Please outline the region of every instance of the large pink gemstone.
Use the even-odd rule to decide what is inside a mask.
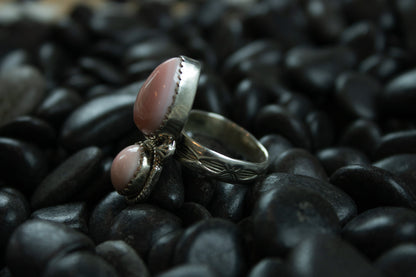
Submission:
[[[140,145],[132,145],[125,148],[117,155],[113,161],[111,169],[111,177],[112,183],[114,187],[117,191],[120,191],[127,187],[128,184],[135,175],[136,171],[138,168],[138,163],[140,159]]]
[[[138,93],[134,107],[134,121],[136,125],[143,133],[147,135],[151,134],[160,127],[164,118],[173,102],[175,94],[176,87],[179,80],[179,74],[178,72],[180,64],[180,58],[172,58],[159,65],[151,74],[147,79]]]

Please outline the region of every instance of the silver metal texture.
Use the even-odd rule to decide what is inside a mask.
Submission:
[[[244,183],[251,182],[264,172],[268,165],[268,153],[264,146],[252,135],[246,130],[223,116],[213,113],[197,110],[193,110],[189,113],[188,120],[183,129],[181,139],[178,143],[175,155],[185,166],[203,175],[218,179],[222,181],[233,183]],[[201,143],[201,138],[211,139],[218,142],[233,153],[237,153],[243,158],[237,157],[230,157],[223,153],[218,152]]]

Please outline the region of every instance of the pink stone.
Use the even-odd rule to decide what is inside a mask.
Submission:
[[[151,134],[161,126],[163,120],[174,100],[176,87],[179,80],[179,69],[181,58],[173,58],[164,62],[157,67],[156,68],[147,79],[138,93],[134,106],[134,121],[136,125],[143,133],[147,135]]]
[[[132,145],[125,148],[117,155],[113,161],[111,169],[111,178],[114,188],[118,191],[120,191],[127,187],[127,185],[135,175],[136,171],[138,167],[138,163],[140,159],[140,145]]]

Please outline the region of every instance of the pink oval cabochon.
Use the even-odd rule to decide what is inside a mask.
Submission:
[[[134,106],[134,121],[136,125],[145,135],[149,135],[158,129],[161,125],[173,102],[176,92],[177,83],[179,82],[179,70],[181,59],[179,58],[171,58],[158,66],[155,69],[147,79],[141,88],[137,96]]]
[[[123,149],[114,159],[111,168],[111,180],[114,187],[117,191],[120,191],[127,187],[128,184],[135,175],[136,171],[138,167],[138,163],[140,159],[140,151],[141,146],[137,145],[132,145]]]

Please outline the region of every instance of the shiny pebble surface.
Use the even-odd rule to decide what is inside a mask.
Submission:
[[[66,1],[57,9],[50,6],[54,1],[0,1],[0,276],[15,277],[89,276],[234,277],[280,276],[284,277],[329,276],[413,276],[416,253],[416,120],[416,2],[412,0],[385,0],[215,1],[144,1],[126,0]],[[269,163],[263,175],[247,184],[221,182],[184,167],[175,154],[166,159],[157,182],[145,202],[131,204],[120,193],[138,172],[141,159],[146,158],[151,166],[157,163],[152,152],[138,143],[160,131],[176,100],[176,89],[186,77],[181,72],[181,55],[201,61],[201,72],[193,108],[223,115],[252,133],[269,151]],[[234,138],[229,145],[211,141],[225,153],[232,153]],[[224,137],[232,133],[224,130]]]

